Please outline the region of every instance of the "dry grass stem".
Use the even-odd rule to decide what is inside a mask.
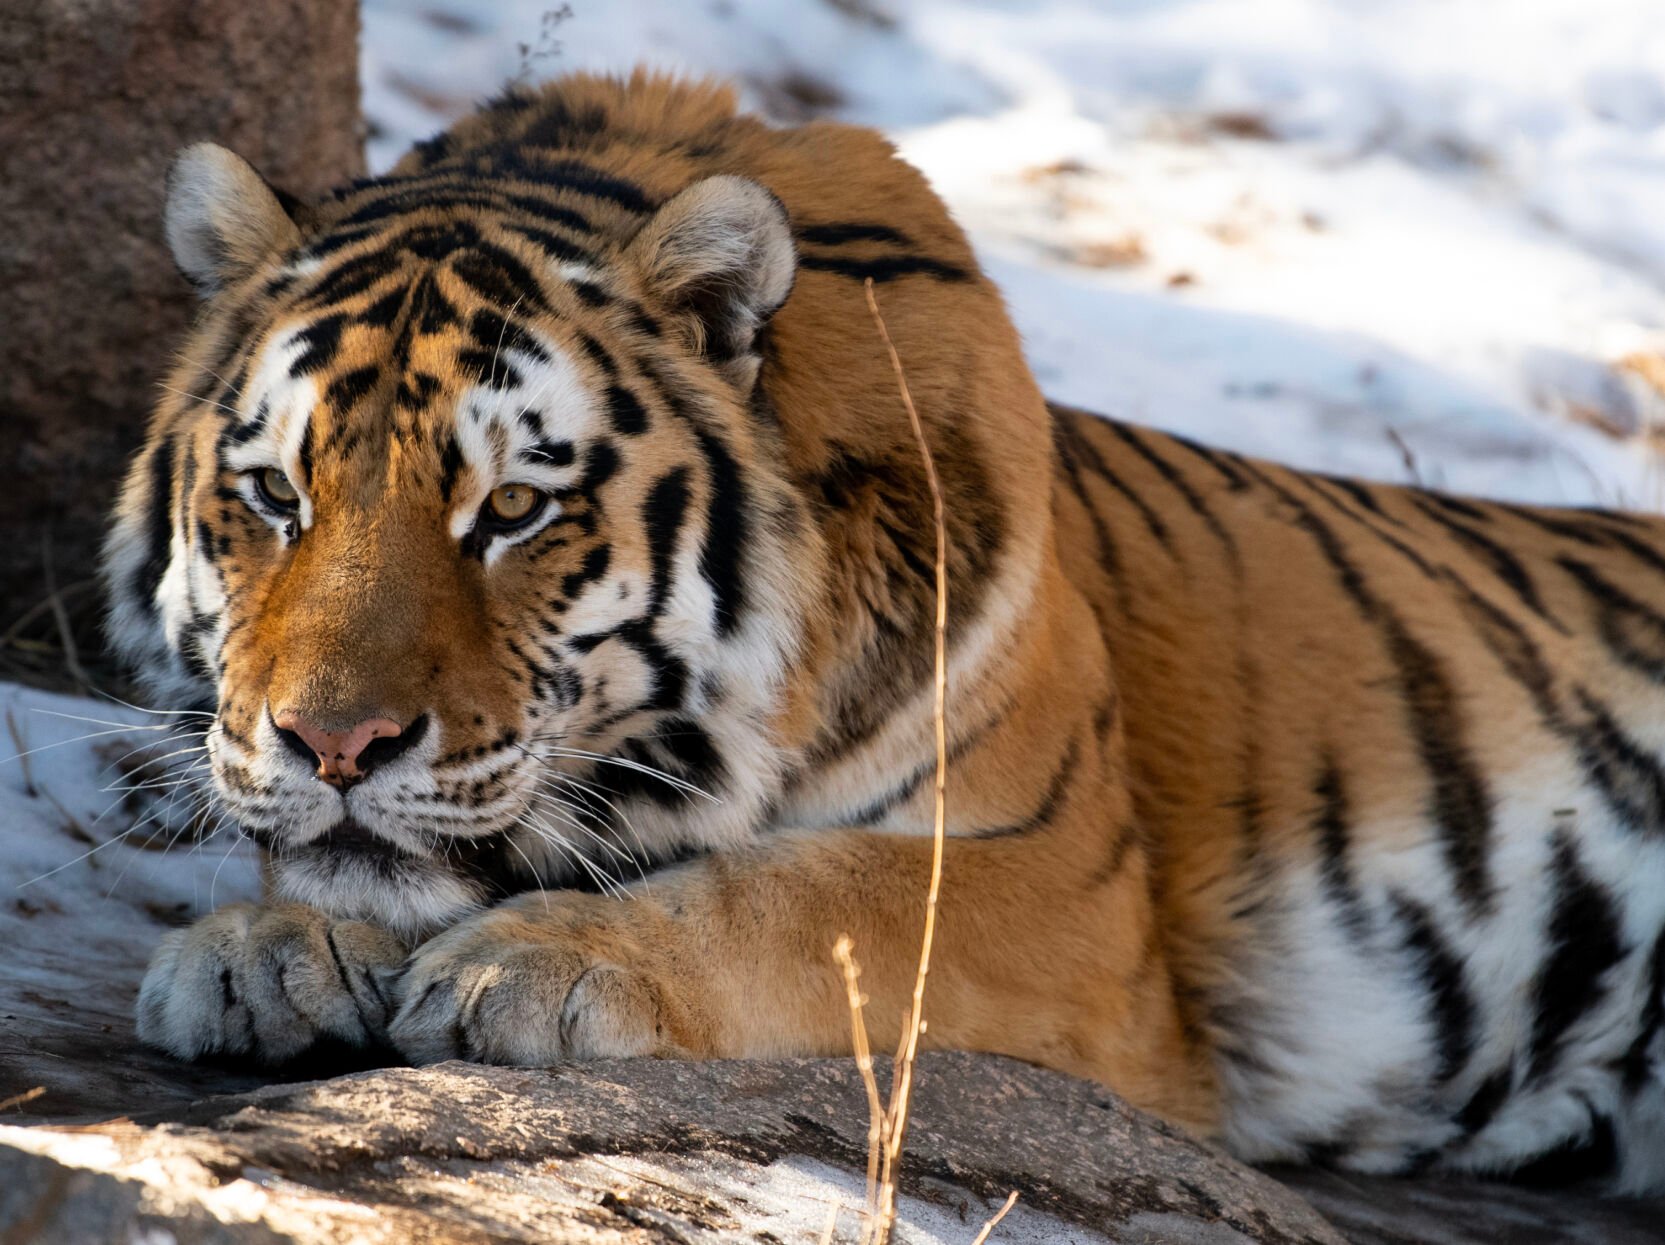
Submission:
[[[81,663],[70,619],[56,582],[49,540],[42,538],[42,562],[52,616],[62,648],[65,667],[75,682],[77,691],[84,693],[91,688],[92,682]]]
[[[44,1095],[46,1091],[45,1086],[38,1086],[0,1101],[0,1112],[24,1105]]]
[[[1008,1196],[1004,1204],[983,1226],[979,1233],[973,1241],[971,1245],[984,1245],[994,1229],[1008,1213],[1018,1199],[1020,1193],[1014,1189]]]
[[[843,1208],[841,1203],[835,1201],[831,1207],[819,1241],[819,1245],[832,1245],[840,1212]]]
[[[935,931],[945,840],[945,792],[947,769],[946,688],[947,540],[944,496],[933,457],[898,354],[877,303],[872,279],[863,283],[867,304],[888,355],[920,454],[932,500],[935,532],[934,717],[936,752],[932,858],[921,945],[910,1005],[906,1014],[887,1110],[879,1120],[875,1109],[876,1139],[870,1150],[870,1164],[877,1159],[878,1171],[877,1205],[867,1219],[862,1241],[882,1245],[888,1241],[896,1216],[897,1180],[901,1155],[905,1142],[915,1062],[921,1036],[924,1032],[923,1001]],[[852,989],[852,1010],[859,1013],[861,1000]],[[876,1088],[869,1107],[876,1108]]]
[[[872,1222],[877,1212],[878,1168],[885,1113],[873,1069],[873,1061],[864,1016],[865,1000],[859,989],[859,966],[854,959],[852,939],[846,934],[840,936],[835,945],[834,954],[843,972],[852,1024],[852,1046],[868,1100],[869,1110],[868,1165],[866,1175],[866,1210],[868,1222]]]

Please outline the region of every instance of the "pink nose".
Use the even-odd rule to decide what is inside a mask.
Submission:
[[[332,731],[314,725],[292,709],[275,714],[273,720],[280,732],[288,732],[299,739],[319,762],[317,776],[326,782],[344,789],[368,776],[370,767],[365,752],[373,740],[399,738],[405,731],[398,723],[386,718],[369,718],[345,731]]]

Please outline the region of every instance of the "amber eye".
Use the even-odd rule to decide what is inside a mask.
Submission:
[[[501,529],[515,528],[530,522],[542,508],[545,499],[543,494],[528,485],[517,483],[500,485],[490,493],[484,507],[485,516],[495,526]]]
[[[262,499],[276,510],[289,511],[298,508],[299,496],[298,491],[281,468],[269,467],[253,473],[255,486]]]

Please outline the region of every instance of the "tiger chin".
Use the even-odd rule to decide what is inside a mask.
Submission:
[[[928,482],[863,290],[871,281],[940,472],[948,531],[948,834],[926,1044],[1004,1053],[1090,1078],[1250,1159],[1600,1179],[1623,1191],[1665,1184],[1665,522],[1647,515],[1515,507],[1292,471],[1043,402],[998,295],[939,199],[877,134],[833,123],[778,130],[737,114],[728,89],[639,73],[510,91],[378,176],[298,204],[221,147],[187,148],[169,178],[166,236],[204,302],[122,493],[106,551],[114,639],[162,705],[210,707],[211,800],[264,850],[267,894],[165,937],[139,992],[139,1036],[182,1059],[235,1053],[278,1064],[325,1040],[388,1046],[415,1063],[454,1058],[530,1065],[597,1056],[749,1057],[848,1052],[850,1016],[830,948],[851,935],[881,1047],[909,997],[932,847],[934,538]]]

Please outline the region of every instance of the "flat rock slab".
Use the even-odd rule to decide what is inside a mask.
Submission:
[[[604,1062],[536,1071],[449,1064],[427,1069],[389,1069],[205,1100],[165,1121],[0,1128],[0,1224],[37,1241],[148,1240],[146,1230],[165,1227],[178,1242],[231,1240],[496,1241],[598,1240],[814,1240],[833,1222],[845,1239],[859,1231],[869,1127],[865,1093],[849,1060],[800,1060],[765,1063]],[[921,1061],[904,1181],[901,1240],[968,1242],[1014,1188],[1020,1201],[999,1229],[999,1240],[1236,1243],[1338,1245],[1346,1239],[1287,1188],[1083,1082],[1007,1060],[945,1053]]]

